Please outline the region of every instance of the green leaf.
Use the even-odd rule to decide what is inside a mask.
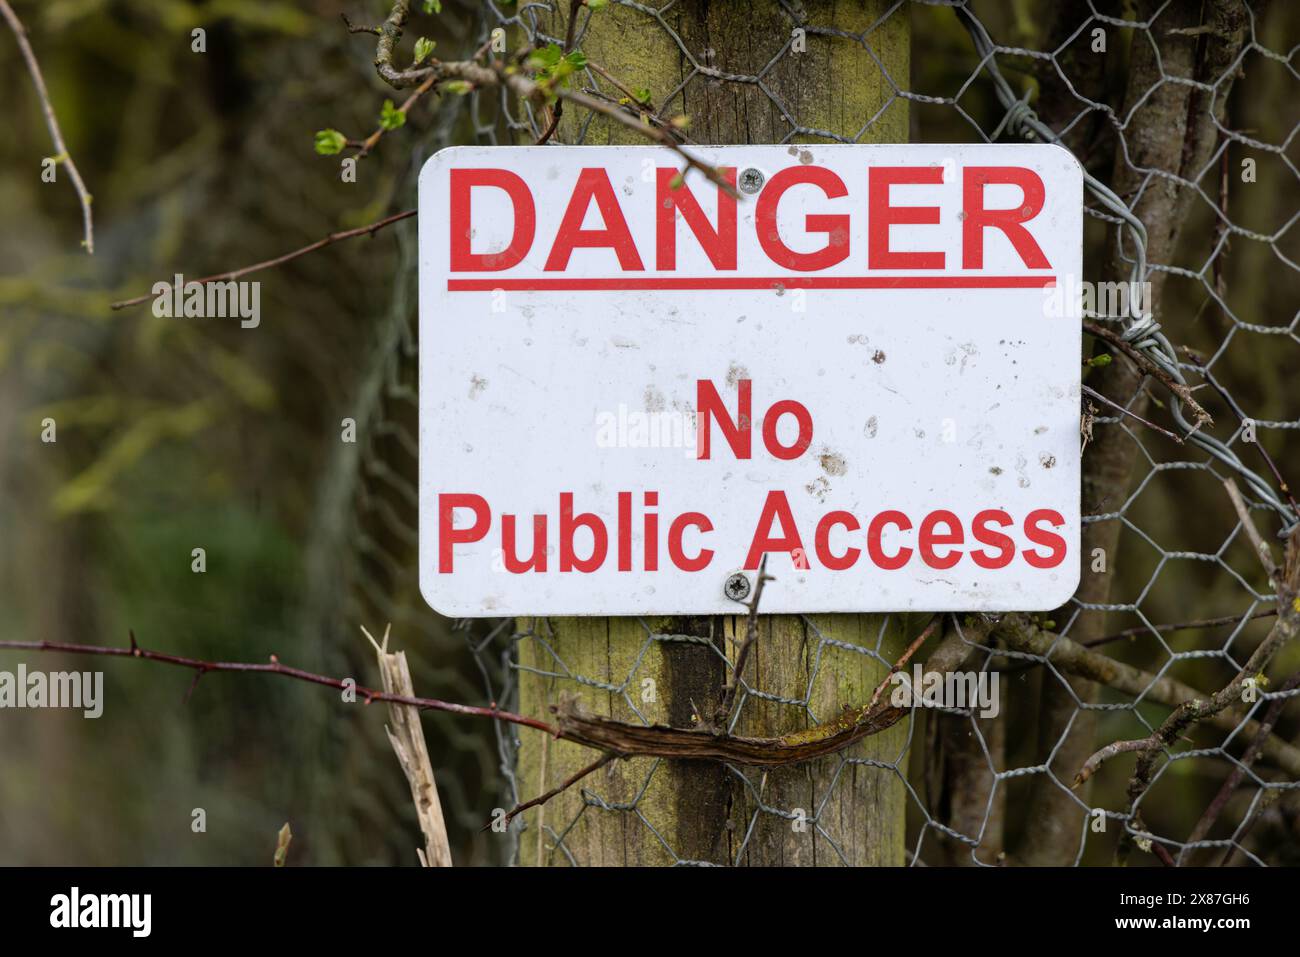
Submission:
[[[684,183],[684,175],[679,172],[669,181],[669,188],[673,190],[681,188]]]
[[[579,50],[575,50],[566,55],[563,59],[574,69],[584,69],[587,65],[588,59],[585,53]]]
[[[383,130],[388,131],[397,129],[404,125],[407,116],[395,106],[392,100],[385,100],[380,117],[380,125]]]
[[[645,105],[649,104],[653,98],[649,88],[643,87],[632,91],[638,103]]]
[[[423,0],[423,11],[427,14],[440,14],[442,10],[441,0]]]
[[[340,132],[334,129],[324,129],[316,132],[314,143],[315,152],[320,155],[335,155],[342,151],[347,142],[346,137]]]
[[[474,88],[470,82],[462,80],[454,80],[442,84],[440,88],[443,92],[456,95],[464,95],[468,93]]]
[[[608,5],[608,0],[586,0],[586,5],[590,11],[594,12],[604,8]]]
[[[431,55],[436,45],[435,42],[423,37],[421,37],[416,40],[414,51],[414,61],[417,65],[421,63]]]
[[[528,58],[528,62],[531,68],[538,71],[545,71],[553,68],[561,62],[564,56],[562,49],[556,44],[552,43],[543,48],[533,51]]]

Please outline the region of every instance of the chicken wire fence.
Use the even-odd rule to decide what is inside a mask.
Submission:
[[[1061,4],[1079,14],[1068,26],[1058,10],[1049,45],[1001,45],[998,29],[1024,31],[1005,10],[984,11],[963,3],[895,3],[859,34],[839,29],[798,4],[781,2],[789,34],[747,72],[720,69],[710,51],[693,48],[675,28],[676,1],[657,6],[614,0],[645,31],[663,31],[679,49],[682,81],[641,111],[661,126],[688,110],[698,84],[735,85],[760,94],[786,127],[782,142],[864,142],[889,109],[911,109],[914,140],[1058,142],[1074,150],[1087,170],[1085,209],[1095,248],[1110,243],[1111,266],[1086,258],[1085,279],[1123,278],[1159,283],[1153,316],[1099,318],[1211,410],[1215,423],[1198,425],[1179,398],[1147,377],[1114,405],[1084,396],[1081,441],[1118,443],[1134,459],[1129,479],[1103,492],[1083,523],[1118,525],[1112,590],[1099,602],[1080,591],[1050,624],[1061,639],[1077,639],[1143,667],[1152,680],[1178,676],[1208,695],[1235,676],[1267,628],[1274,598],[1221,485],[1231,476],[1247,495],[1265,537],[1285,534],[1298,518],[1283,481],[1285,432],[1300,427],[1284,405],[1299,316],[1275,306],[1296,283],[1294,117],[1295,48],[1271,48],[1255,10],[1241,6],[1240,43],[1208,77],[1166,61],[1170,37],[1186,37],[1196,57],[1228,27],[1188,25],[1186,3],[1156,4],[1140,18],[1097,4]],[[1152,840],[1180,862],[1200,850],[1263,864],[1256,825],[1295,826],[1283,796],[1300,782],[1240,757],[1253,738],[1244,719],[1231,731],[1201,728],[1165,751],[1150,789],[1134,803],[1123,791],[1131,766],[1118,759],[1098,778],[1090,801],[1070,786],[1074,768],[1054,767],[1066,733],[1085,714],[1098,721],[1087,754],[1112,741],[1150,735],[1170,710],[1142,694],[1077,694],[1052,655],[981,647],[979,669],[998,669],[1010,680],[1009,699],[1030,673],[1060,686],[1073,702],[1059,739],[1045,740],[1037,729],[1003,729],[994,742],[990,723],[958,710],[989,787],[984,814],[960,826],[937,811],[913,759],[927,744],[918,710],[905,717],[905,742],[893,760],[860,757],[857,745],[830,759],[829,787],[812,808],[784,807],[764,796],[761,772],[727,766],[751,811],[725,857],[740,863],[759,819],[802,823],[831,859],[845,861],[844,838],[822,815],[841,783],[857,773],[890,776],[907,792],[909,862],[930,863],[943,843],[966,862],[998,863],[987,850],[995,814],[1013,822],[1023,812],[1030,780],[1074,804],[1067,858],[1076,863],[1126,829],[1147,850]],[[714,638],[659,633],[642,620],[624,674],[587,674],[557,653],[547,621],[446,622],[424,607],[417,585],[416,312],[411,282],[396,287],[362,394],[359,432],[370,437],[335,469],[321,514],[343,516],[321,532],[333,561],[315,576],[319,588],[347,602],[340,620],[389,621],[414,658],[417,693],[515,708],[522,674],[578,693],[603,692],[645,722],[637,692],[654,645],[689,641],[713,652],[728,675],[732,665]],[[526,840],[529,859],[586,864],[569,839],[586,815],[619,815],[626,829],[644,829],[666,863],[695,863],[643,809],[641,800],[665,762],[646,760],[643,783],[624,801],[609,796],[598,773],[575,785],[576,811],[548,813],[540,827],[523,815],[503,835],[481,830],[495,807],[508,808],[541,792],[515,774],[521,739],[514,726],[471,725],[443,713],[425,717],[448,819],[469,859],[516,863]],[[768,81],[782,59],[797,55],[801,35],[809,50],[819,43],[851,44],[884,75],[888,101],[850,136],[803,125]],[[467,113],[474,141],[489,144],[533,143],[551,122],[545,109],[489,90],[443,99],[429,146],[465,141]],[[813,687],[834,651],[894,664],[883,646],[888,629],[918,628],[886,615],[874,643],[846,644],[804,618],[810,664],[806,695],[783,695],[741,678],[737,715],[757,701],[789,710],[792,726],[811,726],[833,716],[814,706]],[[569,3],[483,3],[461,37],[468,51],[488,44],[499,27],[520,43],[563,44]],[[1213,834],[1186,840],[1206,804],[1164,814],[1158,808],[1189,789],[1210,794],[1234,767],[1243,776],[1237,796]],[[1152,164],[1144,150],[1152,137],[1178,140],[1203,119],[1214,137],[1193,169]],[[1278,110],[1257,128],[1235,128],[1227,108],[1233,90],[1257,72]],[[1163,189],[1189,200],[1153,255],[1141,203]],[[899,18],[911,24],[911,76],[891,76],[874,42]],[[1079,68],[1090,52],[1104,58],[1107,47],[1129,50],[1127,93]],[[575,80],[584,91],[614,104],[630,102],[610,78],[591,66]],[[1271,290],[1234,298],[1233,276],[1260,260]],[[1189,115],[1172,119],[1152,109],[1161,91],[1186,95]],[[1247,715],[1257,721],[1300,688],[1260,692]],[[923,66],[937,57],[957,84],[937,91]],[[576,47],[607,12],[582,9],[577,18]],[[1143,89],[1132,89],[1140,56],[1155,64]],[[551,141],[582,142],[591,117]],[[399,276],[415,275],[415,248],[407,242]],[[1183,443],[1148,427],[1147,416],[1160,416]],[[1100,808],[1112,827],[1099,832],[1093,808]]]

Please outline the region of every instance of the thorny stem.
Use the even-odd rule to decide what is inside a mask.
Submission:
[[[494,719],[543,731],[554,736],[559,734],[557,728],[540,720],[502,710],[494,706],[484,707],[447,702],[437,699],[394,694],[358,685],[354,688],[344,680],[314,673],[284,665],[273,655],[268,663],[210,661],[140,648],[132,631],[128,648],[45,641],[0,641],[0,650],[50,651],[84,655],[135,658],[194,670],[196,674],[186,697],[192,692],[199,679],[208,672],[245,672],[271,674],[343,690],[355,690],[366,702],[379,701],[408,705],[423,709]]]
[[[615,757],[653,756],[677,759],[699,759],[766,767],[789,766],[841,751],[860,739],[884,731],[907,714],[905,708],[869,706],[849,708],[816,727],[777,738],[753,738],[700,730],[633,724],[584,714],[575,707],[561,708],[557,725],[496,708],[464,705],[436,699],[394,694],[357,685],[354,690],[368,702],[380,701],[469,716],[489,718],[538,730]],[[44,651],[142,659],[194,670],[195,676],[186,697],[205,673],[220,671],[272,674],[343,690],[353,689],[346,681],[282,665],[274,655],[269,663],[217,662],[141,649],[131,632],[129,648],[42,641],[0,641],[0,650]],[[968,652],[968,643],[947,641],[936,650],[927,664],[942,672],[955,666]]]

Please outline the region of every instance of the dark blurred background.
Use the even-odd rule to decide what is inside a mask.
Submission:
[[[348,35],[338,14],[377,23],[387,10],[377,1],[51,0],[13,4],[27,25],[70,150],[95,197],[96,255],[80,250],[80,213],[69,182],[41,183],[40,160],[53,152],[30,81],[8,30],[0,30],[0,81],[7,127],[0,152],[0,638],[126,645],[130,629],[145,647],[211,659],[283,662],[376,685],[373,656],[358,626],[379,634],[391,620],[396,646],[409,652],[418,693],[479,704],[509,691],[508,644],[486,623],[460,627],[427,611],[415,586],[415,221],[260,272],[262,321],[255,330],[227,320],[155,319],[147,305],[114,313],[108,305],[182,271],[190,279],[265,259],[413,205],[417,170],[432,151],[455,142],[527,142],[501,122],[488,97],[428,99],[361,164],[356,184],[340,183],[338,160],[313,152],[313,132],[330,127],[364,136],[393,92],[375,76],[373,37]],[[103,669],[106,707],[99,721],[68,712],[0,712],[0,864],[269,863],[281,823],[293,824],[292,863],[414,864],[419,834],[405,781],[384,737],[382,709],[343,704],[333,691],[265,676],[208,674],[185,703],[190,674],[146,663],[0,652],[0,668]],[[1238,404],[1262,424],[1259,437],[1286,476],[1299,477],[1296,229],[1269,238],[1297,216],[1297,63],[1250,52],[1228,102],[1229,126],[1285,148],[1280,154],[1231,142],[1222,153],[1230,190],[1212,170],[1188,218],[1160,312],[1168,335],[1206,355]],[[1237,525],[1211,472],[1155,466],[1206,458],[1152,434],[1134,434],[1145,450],[1129,493],[1117,492],[1123,532],[1112,630],[1262,610],[1265,588],[1247,546],[1233,540],[1218,562],[1180,556],[1218,554]],[[953,103],[912,104],[913,140],[976,142],[1002,115],[983,78],[969,38],[949,9],[906,5],[913,29],[911,90]],[[494,807],[510,805],[509,746],[490,725],[430,714],[424,719],[458,864],[506,861],[507,840],[479,832]],[[1184,836],[1219,785],[1223,763],[1182,761],[1160,781],[1143,810],[1153,831]],[[449,58],[469,56],[496,19],[491,6],[465,1],[413,19],[398,59],[424,34]],[[982,22],[1000,44],[1048,50],[1046,2],[975,3]],[[1095,173],[1108,179],[1117,147],[1108,122],[1084,108],[1071,144]],[[1258,43],[1285,56],[1300,35],[1296,5],[1276,1],[1257,17]],[[1268,621],[1167,636],[1174,649],[1254,647]],[[1130,29],[1112,27],[1103,71],[1115,105],[1123,98]],[[1232,676],[1223,660],[1180,661],[1172,674],[1202,688],[1218,688]],[[998,63],[1018,90],[1037,90],[1051,64],[1007,54]],[[1112,654],[1155,671],[1168,657],[1149,634],[1109,647]],[[1011,767],[1041,763],[1029,715],[1012,715]],[[1107,224],[1089,218],[1084,274],[1097,279],[1106,261]],[[1290,811],[1256,831],[1262,849],[1297,846]],[[1132,710],[1107,713],[1100,741],[1148,734]],[[1095,803],[1121,806],[1128,766],[1101,772]],[[1236,422],[1219,397],[1198,392],[1225,440]],[[362,425],[363,443],[339,441],[344,416]],[[56,419],[58,443],[39,441],[43,418]],[[1239,182],[1245,157],[1257,159],[1257,183]],[[191,833],[192,809],[206,809],[207,833]],[[1227,234],[1216,201],[1236,226],[1265,236]],[[193,548],[206,549],[207,573],[191,572]],[[206,29],[206,53],[191,52],[193,28]],[[1013,820],[1021,785],[1013,780],[1007,797]],[[1300,669],[1292,648],[1276,670]]]

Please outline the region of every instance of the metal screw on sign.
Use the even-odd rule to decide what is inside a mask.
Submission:
[[[738,185],[741,191],[748,194],[756,193],[761,189],[765,182],[765,176],[760,170],[750,167],[742,171],[738,178]]]
[[[743,573],[734,573],[728,577],[724,585],[724,594],[730,599],[736,601],[742,601],[747,598],[750,593],[751,587],[748,579]]]

